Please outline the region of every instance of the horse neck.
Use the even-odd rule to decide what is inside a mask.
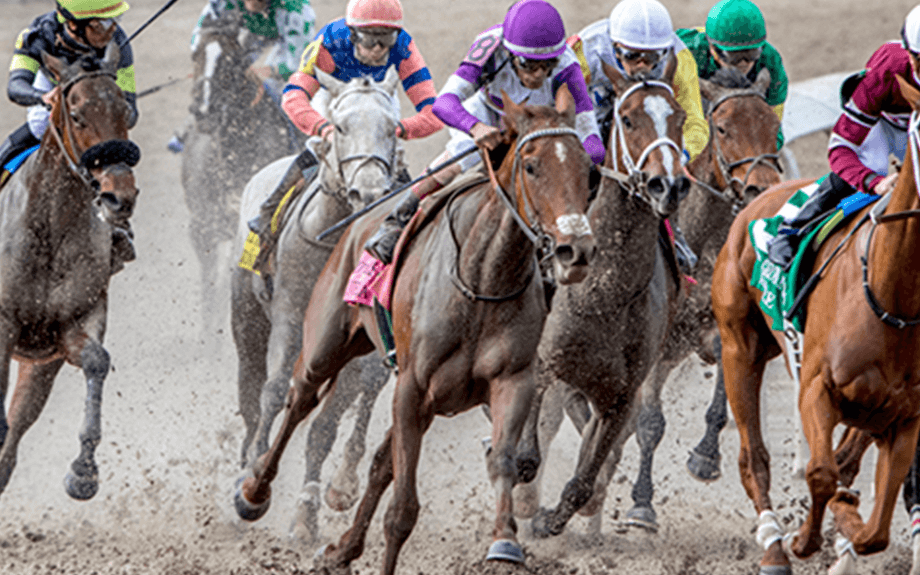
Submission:
[[[920,274],[911,272],[920,268],[920,216],[910,216],[902,219],[881,224],[876,228],[870,249],[868,261],[870,287],[883,301],[896,302],[900,314],[911,317],[920,315]],[[914,151],[910,144],[889,204],[885,211],[886,215],[920,209],[920,204],[913,163]],[[858,248],[861,255],[865,244],[861,242]]]
[[[705,147],[701,152],[688,166],[691,175],[700,182],[720,190],[727,186],[718,165],[717,155],[714,150],[714,135],[710,133],[710,138]]]
[[[23,175],[28,198],[26,210],[32,223],[47,227],[46,233],[64,232],[72,229],[75,224],[82,220],[88,222],[88,217],[92,212],[92,204],[95,194],[91,188],[69,168],[64,154],[51,132],[55,127],[50,125],[34,158]]]

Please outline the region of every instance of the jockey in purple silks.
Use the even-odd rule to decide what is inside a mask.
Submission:
[[[434,103],[433,113],[450,128],[451,138],[444,153],[431,163],[433,167],[476,146],[491,150],[501,141],[499,128],[503,109],[502,90],[517,104],[553,105],[558,90],[565,85],[574,99],[576,112],[576,129],[587,153],[596,164],[603,162],[604,150],[592,105],[577,58],[566,42],[564,26],[559,12],[545,0],[520,0],[509,9],[502,24],[489,28],[477,36],[461,65],[451,76]],[[410,189],[364,246],[366,250],[384,263],[390,263],[395,245],[402,230],[418,208],[420,199],[446,185],[460,173],[481,162],[479,155],[472,154],[422,180]]]
[[[888,158],[891,153],[903,162],[907,144],[907,127],[912,108],[901,94],[895,75],[899,75],[916,88],[920,88],[920,6],[916,6],[906,17],[901,32],[901,41],[887,42],[877,49],[868,61],[864,70],[846,79],[841,88],[843,112],[832,131],[828,146],[828,154],[831,172],[794,218],[784,223],[791,228],[802,228],[818,216],[835,207],[844,198],[856,192],[882,195],[894,189],[897,173],[888,174]],[[769,244],[770,260],[786,265],[792,260],[797,248],[799,235],[791,233],[778,235]]]

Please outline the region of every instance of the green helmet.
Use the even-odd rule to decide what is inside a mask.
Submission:
[[[762,47],[766,41],[766,28],[763,16],[758,7],[749,0],[721,0],[710,11],[707,18],[705,30],[709,42],[719,48],[726,51],[746,50]]]

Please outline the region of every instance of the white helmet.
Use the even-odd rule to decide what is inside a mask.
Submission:
[[[914,53],[920,53],[920,4],[912,9],[906,17],[901,31],[903,47]]]
[[[673,35],[672,21],[666,8],[656,0],[622,0],[613,9],[609,17],[609,32],[611,40],[619,43],[626,47],[639,50],[659,50],[671,47]]]

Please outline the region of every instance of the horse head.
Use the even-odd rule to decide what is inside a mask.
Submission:
[[[596,250],[596,244],[586,214],[590,192],[589,179],[592,164],[574,128],[575,118],[574,102],[570,99],[565,100],[563,111],[557,111],[550,107],[518,106],[503,92],[504,110],[505,142],[511,146],[495,176],[501,187],[513,194],[516,211],[521,221],[532,230],[537,230],[551,246],[555,279],[562,284],[577,283],[586,277],[589,264]]]
[[[234,111],[257,102],[262,89],[261,80],[248,73],[249,63],[246,50],[240,40],[241,30],[239,19],[231,14],[218,19],[208,18],[202,24],[192,57],[193,63],[193,75],[192,102],[189,109],[196,119],[198,130],[206,134],[222,127],[226,128],[235,116]]]
[[[318,81],[330,93],[326,117],[335,127],[331,140],[324,142],[321,149],[325,167],[323,178],[325,192],[347,200],[353,210],[359,210],[382,196],[392,185],[394,176],[403,168],[401,149],[397,146],[396,131],[399,120],[399,106],[394,94],[400,79],[396,67],[390,67],[382,81],[378,82],[366,76],[353,79],[346,83],[335,78],[319,69],[315,70]]]
[[[671,85],[676,68],[676,59],[671,58],[662,81],[633,81],[623,76],[617,69],[604,63],[604,72],[612,83],[614,97],[613,126],[608,144],[608,164],[612,163],[613,171],[622,174],[621,182],[641,197],[645,198],[660,217],[668,217],[690,190],[690,181],[684,174],[682,163],[682,129],[686,114],[675,99]]]
[[[720,69],[711,81],[700,78],[701,95],[709,102],[707,114],[710,128],[710,142],[706,153],[700,155],[691,167],[696,172],[709,171],[710,176],[698,175],[701,180],[710,180],[729,199],[739,205],[746,205],[768,187],[781,181],[776,144],[780,121],[765,99],[770,80],[769,72],[765,67],[758,74],[755,82],[751,83],[745,76],[733,69]]]
[[[97,192],[97,201],[107,221],[122,221],[131,216],[138,192],[132,168],[140,159],[140,149],[127,138],[131,111],[122,91],[116,83],[116,70],[120,55],[118,43],[113,42],[108,45],[103,59],[84,57],[69,65],[47,53],[42,55],[44,66],[58,82],[60,89],[52,97],[51,124],[44,140],[54,138],[71,171]]]

